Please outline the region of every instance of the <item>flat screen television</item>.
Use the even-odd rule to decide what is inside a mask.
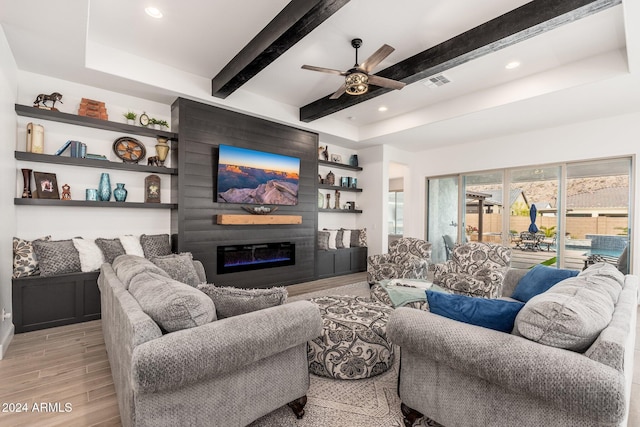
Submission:
[[[298,193],[300,162],[300,158],[226,145],[219,145],[219,152],[217,178],[217,202],[222,203],[273,205],[296,205],[298,201]]]

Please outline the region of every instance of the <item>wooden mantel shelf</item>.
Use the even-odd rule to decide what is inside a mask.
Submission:
[[[302,216],[296,215],[263,215],[241,214],[223,214],[221,215],[217,215],[217,224],[222,225],[246,225],[269,224],[302,224]]]

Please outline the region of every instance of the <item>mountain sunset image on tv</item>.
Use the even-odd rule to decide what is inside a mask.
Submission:
[[[221,203],[256,204],[289,205],[296,205],[298,201],[298,191],[300,162],[299,158],[249,149],[225,145],[219,145],[219,152],[217,182],[217,201]]]

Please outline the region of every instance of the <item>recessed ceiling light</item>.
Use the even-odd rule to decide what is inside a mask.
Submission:
[[[513,62],[509,62],[505,67],[507,69],[514,69],[520,66],[521,65],[520,62],[516,61],[511,61]]]
[[[378,109],[379,112],[384,112],[388,110],[389,109],[385,106],[380,106]]]
[[[150,16],[158,19],[163,17],[163,15],[161,11],[158,8],[154,7],[146,7],[145,10],[146,13]]]

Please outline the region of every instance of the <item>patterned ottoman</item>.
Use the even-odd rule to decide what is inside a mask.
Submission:
[[[310,300],[319,306],[323,321],[323,331],[321,336],[308,343],[308,356],[310,372],[320,376],[339,379],[359,379],[372,377],[387,371],[394,363],[394,352],[392,344],[386,339],[386,325],[393,308],[361,297],[349,296],[328,296],[315,298]]]

